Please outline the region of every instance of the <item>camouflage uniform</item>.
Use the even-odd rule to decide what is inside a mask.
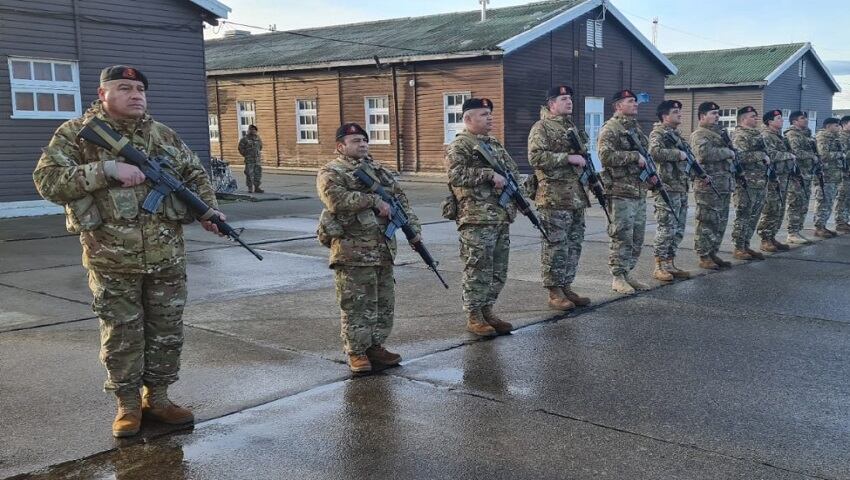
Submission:
[[[262,177],[261,154],[263,146],[262,141],[258,135],[253,135],[247,134],[239,141],[238,148],[239,153],[244,157],[245,167],[244,172],[246,176],[246,186],[248,189],[260,187]]]
[[[638,163],[640,155],[635,149],[626,135],[626,131],[632,129],[636,131],[644,148],[648,148],[648,140],[642,132],[636,119],[616,114],[602,125],[598,138],[598,150],[600,159],[604,168],[602,175],[611,203],[611,222],[608,226],[609,244],[609,268],[613,276],[626,275],[636,266],[644,242],[646,219],[646,187],[639,177],[641,169]]]
[[[740,125],[736,127],[733,142],[734,147],[739,153],[739,161],[743,168],[748,185],[748,196],[740,182],[736,188],[733,197],[735,208],[735,219],[733,224],[732,237],[734,247],[738,250],[750,249],[750,243],[764,205],[766,180],[764,159],[767,154],[764,140],[759,129],[755,128],[748,128]]]
[[[850,223],[850,168],[842,171],[842,180],[839,186],[836,198],[836,205],[835,210],[836,222],[838,225]],[[850,166],[850,132],[843,130],[838,133],[845,152],[845,165]]]
[[[696,206],[695,217],[695,249],[700,258],[717,254],[723,239],[727,225],[730,206],[730,198],[735,182],[731,168],[734,152],[727,147],[720,134],[720,127],[715,125],[710,128],[700,126],[691,134],[691,143],[697,160],[712,179],[714,185],[720,194],[719,199],[707,182],[701,179],[694,180],[694,194]]]
[[[774,239],[781,225],[787,193],[784,189],[790,184],[789,179],[790,166],[789,162],[792,157],[787,143],[780,132],[775,132],[765,125],[761,132],[765,147],[777,176],[775,181],[768,180],[764,206],[757,227],[758,233],[762,240],[769,241]]]
[[[826,228],[828,220],[832,212],[838,187],[843,177],[842,164],[845,157],[845,153],[838,132],[830,132],[826,129],[822,129],[816,136],[817,147],[823,167],[824,189],[820,188],[819,182],[815,182],[815,219],[814,223],[816,228]]]
[[[59,127],[41,157],[33,175],[36,187],[44,198],[65,206],[68,231],[80,234],[83,265],[89,270],[89,286],[94,296],[93,309],[100,320],[101,346],[100,357],[108,372],[105,388],[116,393],[138,391],[141,383],[154,386],[171,384],[177,380],[183,335],[181,319],[186,297],[185,255],[182,224],[194,221],[185,205],[173,195],[166,198],[160,210],[154,214],[145,213],[140,206],[151,189],[146,183],[126,188],[105,174],[106,161],[124,161],[104,149],[76,138],[86,119],[96,116],[130,139],[134,146],[152,156],[164,156],[172,162],[172,172],[193,188],[206,203],[217,209],[215,194],[199,160],[170,128],[155,121],[147,114],[139,120],[115,120],[108,118],[97,100],[83,117],[68,121]]]
[[[666,126],[660,122],[656,122],[649,137],[649,152],[656,162],[660,177],[668,192],[678,221],[673,216],[660,194],[654,192],[655,210],[655,217],[658,224],[654,243],[655,257],[664,260],[673,260],[676,255],[676,251],[684,236],[688,207],[689,178],[685,170],[687,166],[687,160],[681,160],[681,151],[675,145],[675,141],[669,138],[670,133],[676,137],[681,138],[677,130]],[[684,143],[686,139],[680,139]]]
[[[784,132],[791,151],[796,157],[796,162],[802,173],[805,190],[801,187],[799,179],[792,179],[787,194],[786,220],[788,233],[798,233],[802,230],[809,205],[810,198],[806,193],[811,192],[812,174],[812,169],[817,156],[811,138],[811,131],[807,128],[798,128],[793,126]]]
[[[497,139],[487,135],[476,135],[466,130],[456,136],[448,148],[446,158],[449,182],[458,203],[457,223],[460,236],[460,256],[464,266],[462,282],[463,292],[463,307],[466,312],[473,312],[494,304],[507,279],[507,274],[510,244],[509,227],[516,217],[517,209],[515,203],[511,200],[505,209],[498,204],[500,193],[495,191],[492,181],[495,172],[481,154],[476,152],[480,141],[488,144],[494,152],[495,160],[518,177],[517,165]]]
[[[418,219],[410,208],[407,197],[390,172],[369,158],[361,160],[340,155],[320,170],[317,176],[317,190],[326,210],[321,221],[333,224],[338,231],[331,232],[329,266],[334,270],[337,298],[341,312],[341,335],[345,353],[363,356],[368,348],[383,344],[392,330],[394,314],[394,294],[393,263],[397,250],[396,238],[388,239],[383,235],[389,222],[387,218],[378,216],[374,210],[382,200],[352,173],[362,166],[367,173],[371,172],[386,190],[397,198],[407,213],[414,231],[421,232]]]
[[[541,252],[541,264],[544,287],[569,287],[574,280],[581,253],[585,230],[585,210],[588,206],[587,196],[579,180],[581,169],[568,163],[568,155],[579,153],[567,138],[567,130],[576,128],[570,117],[553,114],[544,106],[541,110],[541,120],[532,125],[528,141],[528,158],[538,182],[538,187],[535,198],[536,206],[551,241],[543,240]],[[586,133],[577,130],[582,141],[587,141]]]

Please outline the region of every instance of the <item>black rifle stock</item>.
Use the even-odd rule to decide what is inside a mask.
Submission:
[[[401,229],[411,246],[421,257],[429,269],[433,271],[444,287],[448,290],[448,286],[437,269],[438,263],[431,255],[421,240],[414,243],[410,242],[415,239],[417,235],[410,224],[409,218],[400,202],[394,196],[389,193],[365,171],[361,168],[357,168],[354,172],[355,177],[365,184],[368,188],[380,196],[382,200],[390,205],[390,221],[384,234],[387,239],[392,239],[398,229]]]
[[[711,188],[718,198],[722,198],[719,192],[716,188],[710,175],[707,174],[704,169],[695,157],[689,145],[680,139],[681,138],[671,132],[666,132],[665,135],[674,142],[675,147],[686,154],[687,160],[687,166],[685,170],[686,174],[688,174],[692,171],[695,176],[705,181]]]
[[[575,127],[567,130],[567,140],[572,144],[574,149],[585,159],[585,165],[579,178],[581,184],[589,188],[601,206],[609,224],[611,223],[607,199],[602,180],[595,168],[590,154],[585,145],[581,140]]]
[[[728,133],[724,127],[720,134],[724,142],[730,150],[732,150],[734,154],[732,161],[732,168],[735,178],[744,190],[747,197],[748,203],[752,202],[749,192],[748,182],[744,173],[744,170],[739,158],[739,152],[734,148],[733,143]]]
[[[193,192],[179,179],[167,172],[164,168],[170,165],[167,159],[161,158],[151,158],[135,148],[129,140],[117,132],[104,122],[96,117],[92,117],[84,125],[78,136],[91,143],[108,150],[114,154],[122,156],[128,163],[137,167],[144,174],[151,189],[142,206],[143,210],[152,214],[156,212],[164,198],[173,193],[186,204],[195,217],[203,221],[209,221],[216,225],[221,233],[238,243],[260,260],[264,258],[239,238],[241,233],[225,222],[215,211]]]
[[[656,165],[651,155],[642,144],[635,130],[627,130],[627,135],[630,141],[639,154],[643,156],[645,160],[645,164],[639,176],[640,180],[649,184],[651,190],[657,191],[661,196],[663,200],[667,205],[671,213],[678,223],[679,219],[675,212],[671,199],[658,173]],[[655,180],[654,186],[652,182],[653,177]]]
[[[791,159],[791,170],[788,178],[786,181],[786,192],[790,181],[790,179],[792,176],[798,179],[801,189],[808,200],[809,196],[809,193],[806,187],[806,182],[803,173],[795,159]]]
[[[810,139],[813,149],[816,153],[816,158],[813,163],[812,170],[812,174],[818,178],[819,185],[822,192],[825,192],[825,184],[823,168],[823,163],[820,157],[820,153],[817,149],[817,145],[815,139]]]

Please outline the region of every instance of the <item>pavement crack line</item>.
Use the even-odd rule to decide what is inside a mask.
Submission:
[[[80,266],[79,262],[71,264],[62,264],[51,266],[28,269],[5,271],[0,272],[0,276],[8,275],[12,274],[25,273],[44,270],[49,270],[70,267],[75,267]]]
[[[2,286],[31,293],[43,295],[56,299],[63,300],[82,305],[90,306],[90,303],[60,296],[41,291],[33,290],[1,282],[0,281],[0,286]]]
[[[86,317],[84,318],[70,320],[54,322],[55,323],[42,324],[13,328],[4,330],[0,330],[0,335],[1,335],[13,332],[17,332],[40,329],[42,328],[69,324],[82,322],[90,320],[95,320],[99,317]]]

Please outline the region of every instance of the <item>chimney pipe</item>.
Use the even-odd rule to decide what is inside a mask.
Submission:
[[[481,5],[481,22],[485,22],[487,17],[487,4],[488,6],[490,0],[478,0]]]

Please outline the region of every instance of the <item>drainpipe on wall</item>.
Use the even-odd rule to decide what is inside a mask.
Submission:
[[[399,113],[399,106],[397,82],[397,72],[396,67],[394,64],[391,68],[392,76],[393,102],[395,122],[394,123],[395,127],[396,149],[396,158],[397,170],[400,174],[402,170],[401,149],[400,120]]]

